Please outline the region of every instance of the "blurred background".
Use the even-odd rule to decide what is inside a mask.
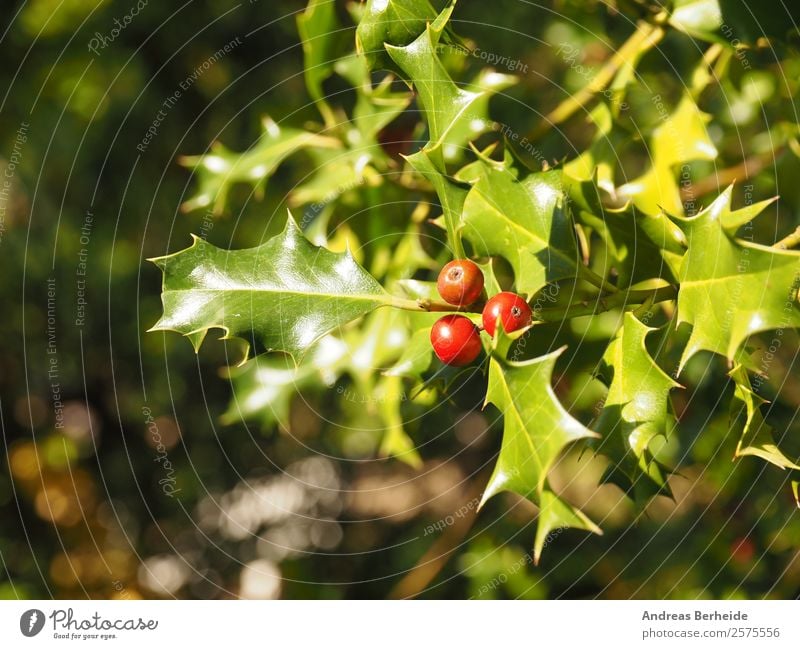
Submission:
[[[305,88],[296,18],[305,3],[286,0],[184,2],[32,0],[6,2],[3,10],[0,124],[0,257],[3,261],[0,375],[3,461],[0,471],[0,598],[374,598],[415,596],[437,598],[586,598],[800,597],[800,520],[785,473],[753,457],[731,463],[737,439],[718,399],[727,369],[719,359],[702,356],[686,371],[697,384],[673,396],[682,432],[666,451],[681,469],[672,481],[676,502],[660,497],[641,513],[613,486],[595,486],[603,467],[582,456],[566,456],[554,476],[606,531],[601,538],[568,529],[549,540],[542,565],[531,565],[535,506],[512,495],[497,496],[477,515],[476,506],[500,443],[498,418],[480,410],[484,386],[480,376],[468,377],[440,408],[424,397],[403,403],[402,416],[424,462],[420,469],[377,456],[376,411],[387,397],[366,395],[353,377],[340,376],[328,387],[287,397],[286,420],[236,421],[229,413],[231,350],[211,335],[199,355],[178,334],[144,333],[160,316],[160,271],[145,259],[183,249],[194,232],[225,248],[251,247],[284,226],[287,192],[306,176],[311,162],[302,151],[278,169],[263,200],[254,200],[248,187],[233,188],[223,216],[179,211],[196,182],[177,158],[203,152],[217,139],[233,150],[246,150],[260,137],[262,116],[299,126],[320,120]],[[753,201],[781,194],[780,204],[756,222],[755,239],[770,243],[800,224],[800,163],[793,147],[800,60],[791,41],[779,48],[755,48],[703,96],[702,108],[714,117],[708,127],[720,158],[691,165],[702,202],[736,178],[738,201],[749,184]],[[522,62],[519,83],[492,101],[492,118],[525,134],[566,95],[577,91],[633,31],[632,18],[652,10],[646,3],[603,3],[552,0],[539,4],[501,0],[491,3],[464,2],[456,9],[454,28],[483,49]],[[769,416],[790,457],[800,457],[797,333],[785,332],[764,392],[775,400]],[[688,35],[672,31],[639,67],[644,79],[673,103],[702,52]],[[595,128],[575,118],[540,144],[548,160],[571,158],[590,143]],[[558,385],[559,395],[586,422],[601,395],[585,388],[592,368]],[[392,220],[373,213],[371,239],[390,232]],[[402,117],[382,138],[389,143],[408,130]],[[576,49],[572,61],[556,50],[565,42]],[[581,463],[582,480],[569,480]]]

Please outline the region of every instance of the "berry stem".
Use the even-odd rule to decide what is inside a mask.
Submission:
[[[405,310],[423,312],[463,312],[476,313],[471,307],[457,307],[446,303],[433,301],[425,299],[410,299],[397,296],[389,296],[388,304],[393,307]]]

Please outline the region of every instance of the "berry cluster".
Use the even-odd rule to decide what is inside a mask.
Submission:
[[[447,365],[463,366],[475,361],[481,350],[480,330],[469,318],[456,314],[449,314],[439,319],[434,325],[431,331],[431,343],[436,356]],[[437,283],[438,292],[446,302],[457,307],[466,307],[476,302],[483,295],[484,279],[481,269],[470,260],[454,260],[445,265],[440,272]],[[482,312],[482,328],[491,336],[495,335],[498,319],[502,324],[504,332],[512,332],[528,326],[532,320],[532,310],[521,296],[511,292],[500,292],[487,301]]]

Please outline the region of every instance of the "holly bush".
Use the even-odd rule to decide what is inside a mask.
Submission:
[[[671,498],[689,448],[718,424],[710,416],[724,408],[731,453],[705,452],[708,470],[732,473],[752,456],[783,470],[798,499],[799,443],[787,435],[797,421],[781,400],[783,383],[791,383],[800,321],[800,233],[790,231],[797,183],[788,180],[788,199],[777,201],[777,177],[796,177],[798,124],[790,99],[797,94],[800,60],[792,53],[797,27],[767,8],[722,0],[630,1],[602,7],[616,43],[583,41],[565,22],[550,32],[551,58],[532,63],[534,81],[521,82],[522,62],[459,33],[461,3],[435,7],[426,0],[370,0],[341,7],[327,0],[311,0],[297,18],[307,93],[319,111],[316,120],[263,118],[261,137],[242,153],[216,142],[205,152],[180,159],[194,175],[193,193],[182,205],[189,215],[202,210],[224,220],[237,210],[245,188],[258,200],[272,192],[272,179],[290,157],[305,169],[285,197],[289,210],[279,229],[245,249],[224,249],[196,235],[190,247],[152,260],[163,271],[163,314],[152,329],[180,332],[199,350],[210,330],[221,330],[229,352],[232,399],[223,420],[259,422],[267,435],[298,433],[291,411],[300,399],[313,409],[324,402],[330,410],[309,450],[355,461],[386,456],[422,472],[430,445],[442,445],[469,413],[483,408],[491,428],[503,428],[496,445],[483,448],[479,508],[500,492],[513,492],[537,505],[534,559],[567,527],[602,535],[602,521],[594,521],[581,507],[599,483],[615,485],[641,510],[655,497]],[[472,260],[484,285],[470,305],[443,299],[436,286],[440,271],[451,260]],[[532,315],[516,327],[496,315],[486,327],[485,306],[510,292]],[[434,354],[443,327],[463,320],[450,355]],[[756,174],[771,163],[784,170],[770,181]],[[507,30],[502,40],[510,52],[522,33]],[[508,124],[492,120],[494,104],[502,105]],[[600,4],[584,2],[585,11],[601,11]]]

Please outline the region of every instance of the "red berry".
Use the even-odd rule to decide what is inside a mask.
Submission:
[[[443,267],[438,277],[437,288],[442,298],[451,305],[464,306],[474,303],[481,295],[484,285],[484,278],[481,270],[475,263],[469,260],[459,259],[450,262]]]
[[[509,333],[528,326],[532,320],[532,313],[530,307],[519,295],[509,292],[501,292],[489,299],[484,308],[482,314],[483,327],[490,336],[494,336],[498,317],[501,321],[505,332]]]
[[[463,366],[475,361],[481,350],[481,344],[479,331],[469,318],[453,314],[442,317],[433,325],[430,338],[433,349],[437,357],[446,364],[456,366]]]

